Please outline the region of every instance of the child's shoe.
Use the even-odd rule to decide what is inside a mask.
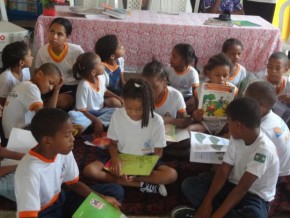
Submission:
[[[142,192],[153,193],[160,194],[160,195],[165,197],[166,195],[167,197],[167,191],[164,185],[163,184],[157,185],[159,184],[153,184],[144,182],[144,183],[141,184],[141,186],[140,191]]]

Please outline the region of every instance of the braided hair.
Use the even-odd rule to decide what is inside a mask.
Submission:
[[[182,43],[178,43],[180,44],[176,44],[173,49],[174,50],[182,57],[185,62],[185,63],[187,66],[190,65],[194,60],[194,67],[197,68],[198,58],[195,53],[195,51],[191,45],[190,44]]]
[[[153,110],[154,112],[154,100],[152,92],[149,84],[144,79],[140,78],[133,78],[129,80],[128,80],[125,85],[122,91],[122,97],[125,99],[139,99],[142,101],[143,109],[141,127],[147,127],[149,122],[149,119],[150,113],[152,118],[154,117]]]
[[[80,80],[84,78],[88,78],[91,74],[92,71],[97,63],[96,59],[98,56],[96,53],[92,52],[86,52],[84,53],[79,55],[74,65],[73,66],[73,75],[76,80]]]
[[[164,69],[163,64],[154,58],[153,58],[151,62],[147,63],[143,69],[142,75],[146,78],[151,78],[157,76],[161,80],[168,82],[168,76]]]

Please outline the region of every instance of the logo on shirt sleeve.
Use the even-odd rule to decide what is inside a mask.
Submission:
[[[266,156],[264,154],[256,153],[254,157],[254,160],[261,163],[264,163],[266,159]]]

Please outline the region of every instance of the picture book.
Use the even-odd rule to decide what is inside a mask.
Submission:
[[[245,27],[243,26],[250,27],[260,27],[261,25],[255,23],[245,20],[235,20],[237,21],[232,21],[233,24],[238,26],[242,26]]]
[[[204,114],[203,113],[203,118],[206,120],[217,119],[226,119],[226,115],[225,112],[228,105],[234,98],[235,94],[235,87],[219,84],[207,83],[203,83],[201,87],[201,89],[199,97],[199,104],[198,108],[203,110]]]
[[[229,140],[224,138],[207,134],[196,132],[192,132],[191,130],[191,140],[190,161],[193,162],[207,163],[216,164],[220,164],[227,149],[229,142]]]
[[[72,216],[74,218],[127,218],[127,216],[123,214],[120,210],[116,208],[105,200],[96,194],[95,193],[91,193],[84,201]]]
[[[88,136],[84,137],[85,139],[84,144],[92,146],[95,146],[102,149],[107,149],[110,143],[110,139],[108,138],[107,137],[107,133],[105,132],[104,131],[100,137],[93,138],[91,135],[86,135]]]
[[[122,163],[122,174],[127,175],[141,175],[146,176],[150,175],[158,160],[159,160],[159,156],[155,155],[141,155],[123,154],[119,154],[119,158],[121,159]],[[104,166],[104,170],[110,171],[111,163],[111,161],[108,161]]]
[[[186,129],[177,129],[174,125],[168,124],[166,124],[165,127],[166,137],[166,141],[171,142],[177,142],[190,138],[190,134],[188,130]]]
[[[130,14],[131,13],[130,10],[122,9],[112,8],[106,7],[104,11],[102,13],[111,17],[118,19],[126,19]]]

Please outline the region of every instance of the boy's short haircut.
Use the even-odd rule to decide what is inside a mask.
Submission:
[[[271,59],[277,59],[282,61],[284,66],[287,68],[288,68],[288,59],[287,55],[283,52],[275,52],[268,58]]]
[[[252,129],[260,127],[261,119],[261,114],[259,105],[258,101],[253,98],[247,97],[243,97],[234,100],[229,104],[226,110],[227,117],[233,121],[237,121],[241,123],[248,128]]]
[[[40,70],[42,71],[44,75],[52,75],[57,74],[61,77],[62,74],[60,70],[55,64],[51,63],[47,63],[43,64],[35,71]]]
[[[118,47],[118,39],[116,35],[106,35],[99,39],[98,39],[95,45],[95,53],[97,53],[100,57],[103,62],[107,61],[109,60],[111,55],[114,54]]]
[[[60,109],[54,108],[43,108],[36,113],[31,122],[31,130],[32,134],[38,143],[39,142],[40,142],[43,137],[48,136],[53,137],[59,130],[62,126],[62,124],[70,118],[70,116],[64,111]]]
[[[266,108],[270,110],[272,108],[276,101],[276,97],[277,97],[275,89],[273,85],[268,82],[264,81],[258,81],[249,85],[245,91],[246,95],[255,99],[262,105],[268,107]]]

